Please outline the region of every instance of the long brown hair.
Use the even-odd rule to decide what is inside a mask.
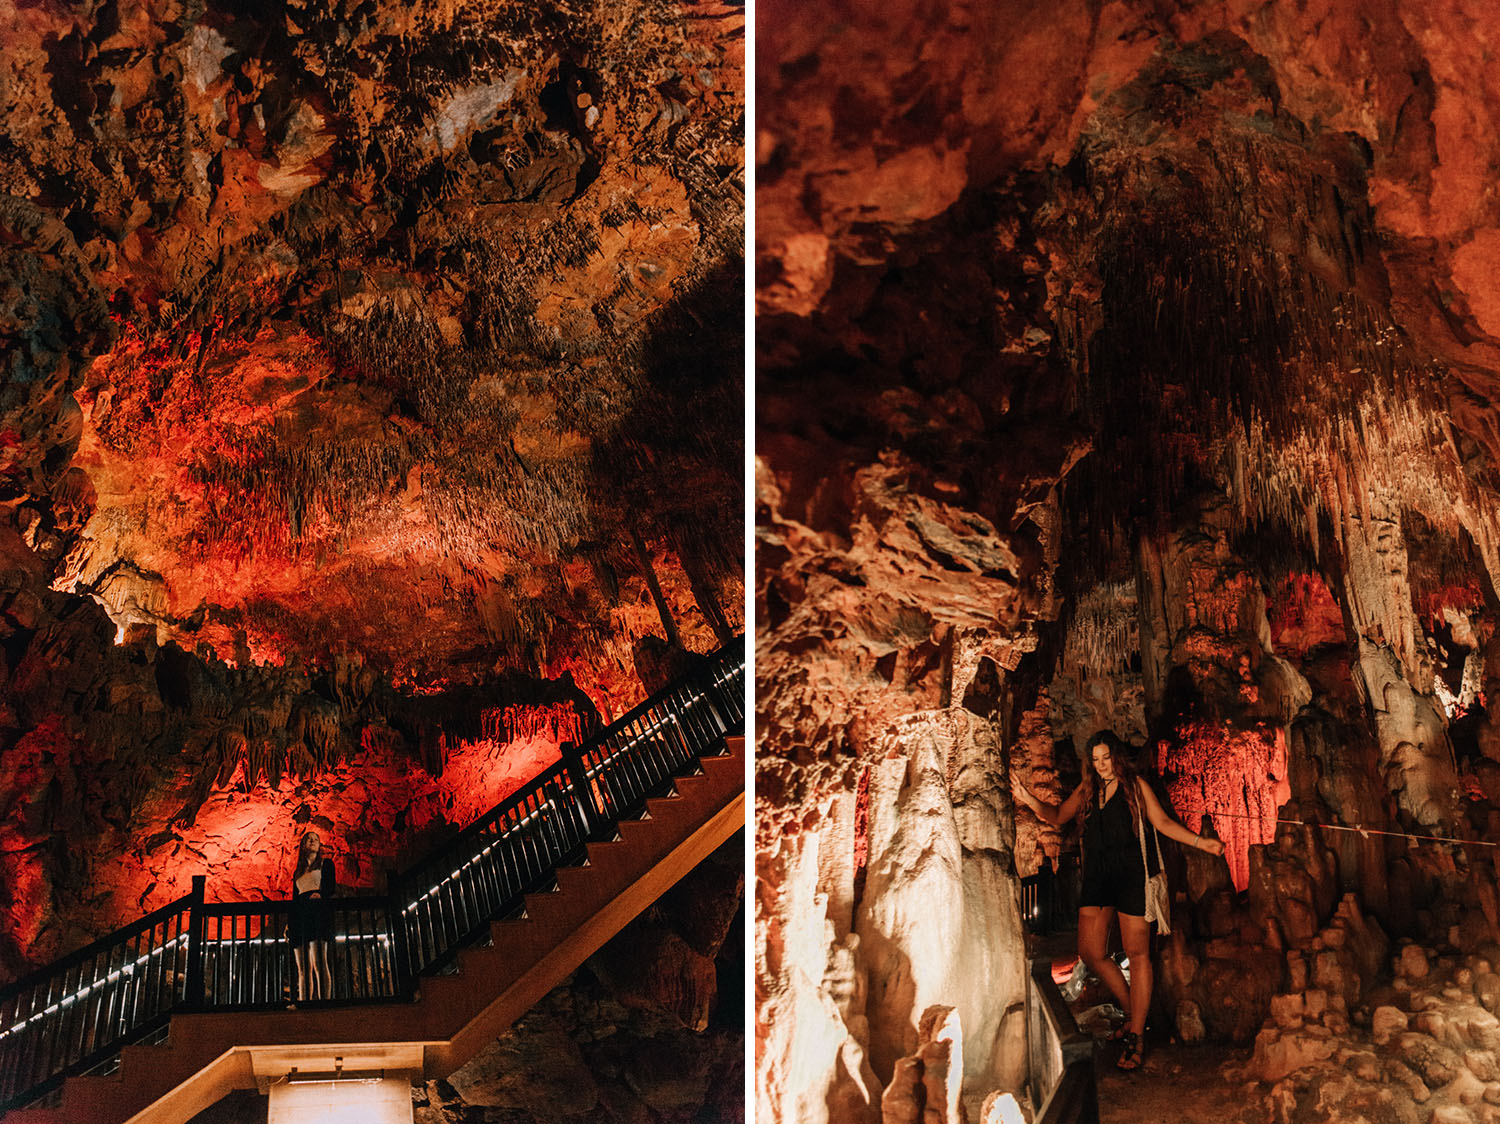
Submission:
[[[301,838],[299,845],[298,862],[293,876],[294,880],[311,870],[313,860],[310,859],[307,841],[310,837],[319,840],[319,848],[317,854],[317,860],[320,864],[327,856],[321,845],[321,838],[315,830],[308,830]]]
[[[1106,729],[1097,732],[1084,742],[1082,796],[1076,815],[1079,826],[1095,810],[1098,797],[1098,776],[1093,759],[1093,750],[1100,745],[1107,747],[1115,775],[1123,792],[1134,823],[1140,824],[1142,813],[1139,797],[1138,773],[1130,757],[1128,747],[1114,732]]]

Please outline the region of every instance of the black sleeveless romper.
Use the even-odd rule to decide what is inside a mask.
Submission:
[[[1118,912],[1141,917],[1145,915],[1145,871],[1142,867],[1141,847],[1128,803],[1117,784],[1115,794],[1100,808],[1096,808],[1086,819],[1083,835],[1083,868],[1080,906],[1114,907]],[[1159,871],[1156,852],[1155,830],[1148,821],[1145,825],[1147,870],[1153,875]]]

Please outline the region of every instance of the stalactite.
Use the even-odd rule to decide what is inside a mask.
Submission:
[[[515,704],[484,710],[481,715],[482,736],[487,740],[503,745],[522,740],[543,740],[559,745],[565,742],[580,744],[585,737],[585,722],[572,703],[555,703],[543,705]]]
[[[1175,814],[1192,830],[1200,832],[1205,815],[1212,819],[1216,835],[1225,842],[1230,871],[1236,888],[1243,891],[1249,884],[1249,847],[1271,842],[1276,836],[1277,810],[1286,799],[1288,762],[1284,731],[1266,728],[1240,729],[1208,723],[1190,722],[1180,725],[1170,737],[1158,743],[1155,766],[1164,777]]]
[[[630,536],[642,572],[657,608],[668,642],[675,647],[681,647],[681,641],[676,624],[661,589],[648,551],[637,529],[632,524],[630,528]]]
[[[1129,663],[1132,655],[1139,650],[1137,631],[1138,621],[1135,584],[1131,582],[1103,584],[1094,587],[1080,598],[1069,616],[1063,656],[1065,663],[1095,675],[1107,677]]]

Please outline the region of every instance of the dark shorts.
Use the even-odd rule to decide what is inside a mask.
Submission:
[[[332,912],[329,903],[318,898],[300,897],[292,901],[288,929],[288,938],[295,947],[305,946],[315,941],[330,941],[332,932]]]
[[[1138,865],[1111,865],[1103,863],[1092,863],[1085,861],[1079,903],[1081,907],[1111,907],[1122,913],[1141,917],[1145,916],[1145,899],[1144,870]]]

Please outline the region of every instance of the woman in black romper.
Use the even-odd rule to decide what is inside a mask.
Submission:
[[[332,998],[332,978],[327,957],[328,943],[331,939],[332,919],[331,901],[337,888],[332,859],[323,856],[320,838],[315,831],[307,831],[301,839],[298,861],[293,877],[293,891],[288,934],[293,951],[297,970],[299,1001]]]
[[[1153,983],[1153,971],[1150,955],[1150,926],[1145,918],[1145,880],[1158,871],[1154,835],[1145,835],[1146,867],[1142,865],[1141,840],[1136,827],[1143,814],[1151,829],[1179,842],[1214,855],[1223,855],[1222,842],[1193,834],[1165,812],[1150,787],[1135,772],[1122,742],[1110,731],[1102,731],[1090,739],[1083,780],[1060,807],[1041,801],[1017,779],[1012,786],[1016,797],[1046,823],[1059,827],[1074,817],[1083,820],[1083,870],[1078,927],[1078,951],[1085,964],[1109,988],[1129,1017],[1118,1067],[1133,1070],[1142,1064],[1142,1040]],[[1130,984],[1109,954],[1109,927],[1118,916],[1121,943],[1130,963]]]

